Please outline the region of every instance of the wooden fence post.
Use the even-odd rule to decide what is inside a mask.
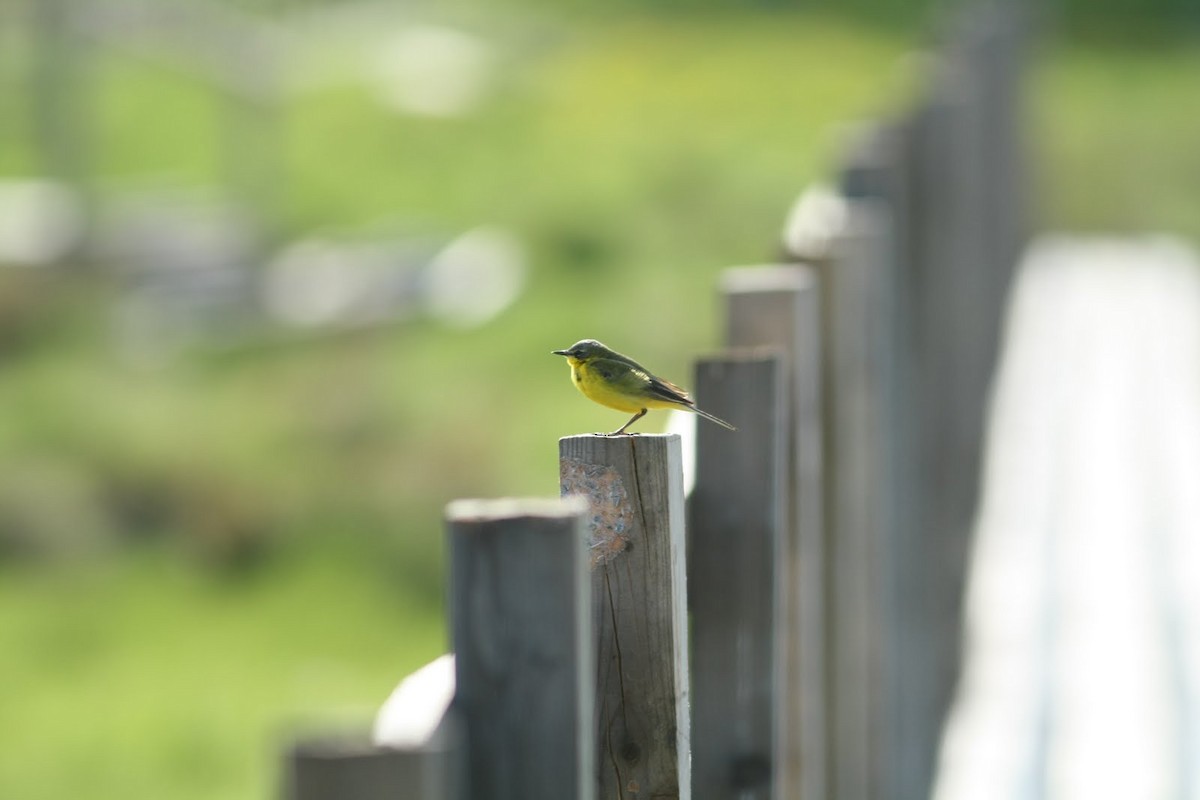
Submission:
[[[515,800],[535,797],[592,799],[592,679],[591,620],[583,541],[585,503],[576,499],[538,501],[456,501],[447,507],[451,565],[451,628],[456,667],[456,696],[452,707],[461,732],[462,750],[459,798],[466,800]]]
[[[449,753],[439,746],[400,750],[373,746],[366,740],[342,739],[328,736],[299,742],[293,745],[288,756],[288,773],[285,779],[284,796],[290,800],[446,800]]]
[[[840,800],[892,797],[885,760],[888,702],[885,601],[891,591],[890,569],[892,561],[889,413],[892,397],[886,353],[889,322],[888,291],[890,287],[888,215],[882,203],[859,200],[848,202],[844,228],[835,243],[834,256],[822,274],[825,321],[828,446],[826,452],[827,506],[832,584],[830,614],[833,647],[832,692],[833,751],[832,795]]]
[[[690,730],[682,456],[678,435],[641,435],[623,436],[579,435],[560,439],[560,476],[563,495],[584,495],[590,503],[590,547],[592,602],[597,669],[595,702],[597,797],[601,800],[652,798],[690,798]]]
[[[926,479],[919,460],[923,445],[920,388],[924,352],[918,332],[918,296],[922,286],[919,262],[924,258],[916,218],[923,208],[918,200],[918,184],[913,141],[916,126],[909,118],[885,124],[862,126],[847,151],[841,177],[842,190],[851,205],[883,205],[888,211],[891,244],[884,252],[887,261],[878,276],[885,285],[877,319],[882,326],[884,382],[888,391],[884,429],[888,437],[887,492],[889,506],[886,536],[890,544],[889,558],[881,564],[883,675],[883,708],[879,734],[882,781],[895,800],[922,800],[928,797],[932,734],[937,724],[928,701],[930,634],[922,597],[928,572],[923,530]]]
[[[960,37],[965,59],[969,65],[970,92],[976,101],[979,120],[978,152],[973,157],[986,170],[980,201],[985,221],[984,243],[988,264],[988,292],[993,302],[989,310],[994,316],[986,320],[987,328],[994,333],[999,330],[1012,273],[1018,263],[1028,235],[1025,202],[1026,165],[1023,156],[1023,112],[1021,98],[1023,31],[1028,9],[1020,2],[985,2],[975,5],[963,21]],[[998,336],[993,335],[992,347],[994,351]]]
[[[736,268],[726,271],[721,284],[727,308],[727,345],[733,347],[776,346],[784,359],[786,465],[784,490],[788,522],[779,556],[787,571],[781,592],[782,682],[791,689],[782,700],[779,735],[782,752],[777,791],[780,797],[826,798],[828,724],[826,711],[828,639],[826,617],[827,570],[823,504],[820,316],[814,270],[796,265]]]
[[[778,709],[791,688],[782,683],[777,642],[783,639],[777,594],[783,587],[785,563],[779,558],[786,521],[783,487],[785,460],[782,366],[777,355],[759,351],[700,361],[696,367],[696,396],[701,404],[739,427],[736,433],[702,423],[697,432],[697,480],[689,501],[689,580],[692,615],[693,763],[696,800],[772,800],[781,764],[778,737]]]
[[[976,405],[969,375],[975,370],[969,358],[977,336],[976,262],[968,236],[979,233],[975,212],[964,192],[968,179],[962,173],[963,98],[960,86],[944,62],[936,62],[929,95],[914,111],[910,154],[914,178],[914,262],[917,266],[911,318],[917,348],[913,368],[912,424],[916,432],[912,464],[918,476],[916,519],[912,528],[914,552],[926,553],[912,582],[914,609],[912,635],[922,648],[913,651],[915,680],[909,687],[921,709],[913,727],[913,743],[922,753],[920,786],[931,786],[942,725],[957,683],[961,617],[960,601],[978,478],[982,412]]]

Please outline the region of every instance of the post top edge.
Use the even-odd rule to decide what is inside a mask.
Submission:
[[[719,351],[703,355],[697,358],[696,362],[701,364],[734,363],[757,363],[777,361],[785,357],[786,351],[782,346],[766,344],[767,345],[751,345],[730,347]]]
[[[566,518],[576,516],[587,511],[587,501],[579,497],[550,498],[538,498],[457,499],[448,503],[445,510],[445,519],[453,521],[489,521],[527,517],[554,518]]]
[[[725,269],[720,276],[720,287],[723,292],[732,294],[795,291],[806,289],[813,285],[813,277],[811,267],[801,264],[764,264],[732,267]]]
[[[570,441],[584,441],[588,440],[599,441],[611,441],[662,440],[679,439],[680,435],[676,433],[657,433],[636,431],[630,433],[614,435],[599,433],[591,433],[575,434],[564,436],[559,439],[560,444]]]

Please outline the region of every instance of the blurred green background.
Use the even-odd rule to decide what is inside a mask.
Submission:
[[[59,1],[8,2],[0,38],[0,798],[263,798],[276,792],[280,747],[297,729],[364,726],[399,678],[445,649],[440,510],[453,497],[556,494],[558,436],[613,427],[624,420],[577,397],[552,349],[595,336],[688,384],[691,358],[720,341],[713,282],[722,267],[773,259],[786,209],[806,185],[833,177],[843,124],[900,107],[915,81],[908,53],[938,31],[947,4],[884,2],[518,2],[446,5],[333,2],[155,2],[201,14],[97,13],[73,36],[52,13]],[[1054,3],[1031,55],[1027,104],[1036,227],[1102,231],[1169,230],[1200,241],[1199,5],[1193,2],[1076,2]],[[512,302],[466,311],[454,304],[479,288]],[[31,180],[51,177],[77,190],[65,207]]]

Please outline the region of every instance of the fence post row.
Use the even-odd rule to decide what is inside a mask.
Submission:
[[[848,151],[841,177],[842,192],[852,203],[870,201],[885,208],[891,219],[882,311],[885,327],[882,380],[887,395],[880,419],[887,433],[883,500],[891,512],[881,532],[885,546],[879,566],[881,671],[876,686],[881,695],[878,764],[889,798],[924,798],[931,789],[940,732],[957,681],[963,581],[978,487],[983,421],[998,344],[1003,303],[1024,233],[1021,189],[1016,50],[1020,25],[1012,8],[980,4],[928,77],[927,93],[908,115],[891,123],[866,127]]]
[[[983,423],[1005,294],[1024,235],[1017,91],[1021,21],[1012,5],[981,4],[930,74],[926,93],[907,115],[857,129],[843,160],[837,197],[809,204],[818,217],[794,229],[828,238],[804,263],[730,269],[722,277],[728,353],[698,362],[695,387],[701,404],[740,427],[735,433],[702,423],[697,432],[697,478],[685,536],[681,449],[679,436],[571,436],[559,441],[561,494],[586,497],[561,503],[463,503],[450,506],[452,642],[457,654],[457,696],[452,708],[457,786],[425,779],[448,774],[419,754],[342,754],[298,748],[293,755],[294,799],[393,797],[400,780],[424,782],[406,798],[691,798],[712,798],[771,800],[919,800],[930,795],[942,722],[957,682],[962,590],[977,490]],[[358,789],[354,781],[369,773],[393,782],[390,796]],[[694,661],[689,665],[689,607]]]

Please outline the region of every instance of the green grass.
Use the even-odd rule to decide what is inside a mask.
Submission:
[[[347,563],[313,558],[284,561],[261,573],[235,579],[204,576],[159,553],[142,556],[36,573],[0,572],[0,639],[6,647],[0,674],[5,690],[0,712],[4,758],[0,760],[0,793],[29,800],[71,797],[261,798],[274,795],[280,749],[290,735],[319,723],[338,726],[366,724],[397,678],[443,650],[443,626],[424,600],[378,578],[364,562],[351,567],[365,579],[349,579]]]
[[[433,120],[389,115],[366,86],[342,86],[296,97],[280,110],[278,226],[285,234],[350,233],[386,221],[439,237],[484,223],[510,227],[530,249],[530,284],[516,304],[484,327],[458,331],[425,319],[305,344],[193,350],[164,366],[134,367],[115,358],[109,337],[110,287],[0,272],[0,549],[0,682],[0,798],[260,798],[271,793],[280,744],[298,720],[365,720],[398,678],[443,649],[440,509],[453,497],[556,494],[558,435],[612,428],[624,419],[577,397],[551,350],[589,335],[600,338],[687,385],[692,357],[717,346],[720,323],[712,286],[722,267],[771,259],[786,208],[804,186],[835,169],[839,125],[903,103],[909,33],[791,12],[659,17],[626,11],[605,21],[539,20],[496,28],[508,68],[495,95],[473,117]],[[1152,51],[1075,46],[1050,50],[1033,71],[1039,219],[1046,227],[1174,229],[1200,239],[1198,131],[1190,95],[1199,78],[1196,52],[1178,44]],[[222,188],[221,103],[199,82],[131,58],[107,56],[97,64],[96,167],[104,194],[149,181]],[[13,91],[0,96],[1,174],[31,174],[37,162]],[[20,88],[12,48],[0,53],[0,88]]]
[[[1152,48],[1121,49],[1080,46],[1051,54],[1037,74],[1031,105],[1036,119],[1044,124],[1031,138],[1039,153],[1037,183],[1043,190],[1038,209],[1052,228],[1118,233],[1136,231],[1175,232],[1200,243],[1200,148],[1187,144],[1200,141],[1200,120],[1185,99],[1200,83],[1200,46],[1175,43]]]

